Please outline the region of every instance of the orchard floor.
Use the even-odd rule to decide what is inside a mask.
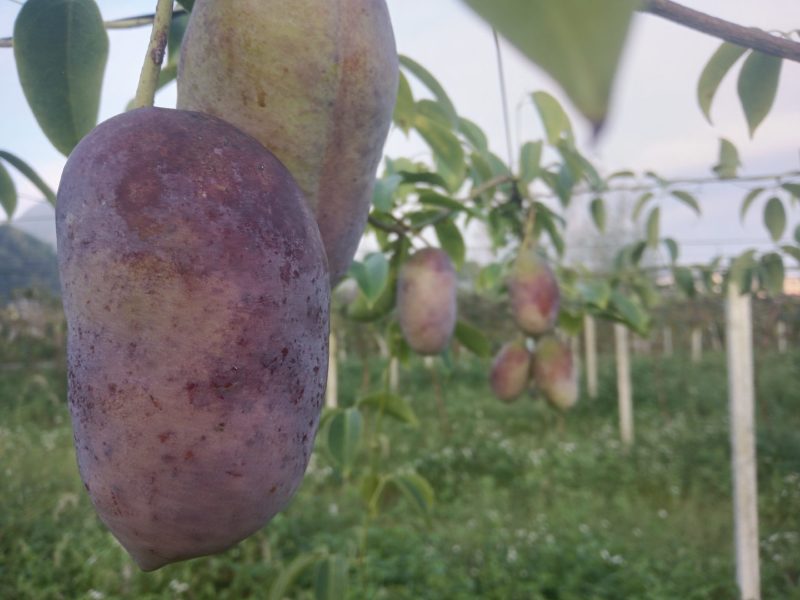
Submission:
[[[323,549],[356,557],[349,565],[347,599],[546,599],[550,600],[637,599],[735,599],[724,357],[710,354],[697,366],[681,359],[638,358],[634,366],[636,445],[628,454],[618,444],[612,364],[603,364],[600,398],[592,402],[585,400],[562,422],[541,401],[525,398],[509,406],[491,399],[485,381],[486,366],[466,359],[450,374],[441,376],[444,412],[437,403],[429,372],[418,362],[403,371],[402,389],[421,421],[418,429],[387,420],[381,445],[387,468],[413,467],[433,484],[437,502],[427,520],[402,496],[376,518],[367,518],[357,483],[343,481],[319,452],[293,504],[265,529],[223,555],[170,566],[149,574],[140,573],[96,518],[77,475],[61,372],[0,372],[0,599],[91,598],[268,598],[278,577],[301,564],[292,560]],[[800,354],[758,356],[758,437],[763,598],[800,600]],[[362,377],[359,364],[343,366],[340,384],[343,404],[353,400]],[[306,569],[280,598],[314,598],[314,570]],[[375,364],[372,378],[377,386],[379,366]]]

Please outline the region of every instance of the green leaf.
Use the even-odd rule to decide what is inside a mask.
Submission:
[[[286,567],[282,568],[278,576],[270,588],[268,596],[269,600],[285,600],[289,591],[301,574],[316,563],[322,558],[322,554],[318,552],[312,552],[310,553],[302,553],[297,556]]]
[[[65,155],[69,154],[75,146],[94,126],[97,120],[102,83],[108,52],[108,39],[99,9],[93,0],[28,0],[19,12],[14,27],[14,53],[20,82],[27,101],[43,132],[57,149]]]
[[[701,109],[707,120],[711,123],[710,110],[713,99],[721,82],[732,67],[748,49],[725,41],[717,50],[706,65],[699,79],[697,91],[698,99]]]
[[[655,207],[650,213],[647,220],[646,228],[648,245],[652,248],[657,248],[659,242],[660,228],[660,207]]]
[[[373,204],[379,211],[386,212],[390,212],[394,204],[394,195],[400,185],[403,181],[403,177],[398,174],[392,174],[380,179],[376,180],[373,192]]]
[[[5,151],[0,150],[0,157],[16,168],[22,174],[35,186],[37,187],[51,205],[55,206],[56,196],[54,192],[34,170],[30,165],[15,155]]]
[[[446,219],[437,223],[434,226],[441,248],[445,250],[452,260],[457,270],[460,270],[464,263],[466,251],[464,240],[460,231],[452,219]]]
[[[390,475],[387,479],[385,488],[393,486],[400,491],[418,512],[424,516],[430,516],[434,503],[434,491],[430,484],[425,478],[414,472],[400,473]]]
[[[520,152],[519,166],[520,172],[520,180],[524,185],[528,185],[536,179],[540,172],[541,168],[541,162],[543,147],[543,142],[540,140],[535,142],[528,142],[523,145]]]
[[[418,427],[419,423],[418,419],[413,410],[407,401],[401,397],[394,394],[386,393],[378,393],[361,398],[358,402],[359,408],[380,411],[389,416],[401,422],[409,425],[413,427]]]
[[[168,53],[167,64],[173,63],[177,64],[179,58],[182,42],[189,19],[189,14],[174,14],[171,21],[168,36],[167,49]]]
[[[374,253],[367,256],[363,262],[353,261],[349,271],[356,281],[369,302],[373,303],[380,297],[387,285],[389,272],[389,264],[385,256],[381,253]]]
[[[426,171],[416,172],[402,170],[397,173],[403,177],[403,183],[414,184],[424,183],[436,187],[447,189],[447,182],[437,173],[430,172]]]
[[[492,263],[482,268],[479,273],[477,279],[477,285],[478,289],[484,292],[492,292],[497,291],[502,281],[502,266],[496,263]]]
[[[489,341],[483,332],[462,320],[458,320],[456,325],[454,334],[457,341],[466,348],[477,356],[483,358],[491,356],[491,346]]]
[[[413,124],[415,116],[416,106],[410,85],[404,74],[400,71],[397,97],[393,115],[393,121],[407,134]]]
[[[188,11],[191,11],[193,8],[195,0],[177,0],[178,3]]]
[[[782,201],[777,197],[772,197],[767,202],[764,209],[764,223],[768,230],[773,241],[777,242],[782,236],[786,227],[786,214]]]
[[[448,129],[444,127],[438,122],[423,114],[416,114],[414,120],[414,127],[433,152],[440,173],[448,184],[448,189],[452,190],[456,189],[462,180],[465,167],[465,159],[463,149],[457,137]]]
[[[699,204],[695,197],[691,194],[687,192],[680,190],[671,190],[670,194],[688,206],[699,216],[701,213],[701,209]]]
[[[348,563],[345,557],[337,554],[333,554],[326,557],[318,562],[315,571],[314,586],[315,600],[340,600],[347,597],[348,579]]]
[[[630,298],[618,290],[613,290],[611,297],[611,304],[616,312],[616,316],[623,322],[638,332],[644,332],[647,328],[647,316],[641,306]]]
[[[738,93],[748,124],[751,138],[771,109],[776,95],[783,59],[754,51],[746,58],[740,72],[737,87]]]
[[[421,190],[418,195],[418,199],[421,204],[443,208],[455,212],[464,212],[478,219],[482,218],[480,213],[459,201],[437,193],[431,190]]]
[[[589,2],[581,0],[538,1],[522,0],[464,0],[467,4],[486,20],[525,55],[552,76],[562,87],[576,107],[599,129],[605,118],[612,85],[634,10],[639,6],[635,0],[607,0],[603,2]]]
[[[454,106],[444,89],[435,77],[421,65],[407,56],[401,55],[399,58],[400,65],[417,78],[434,96],[439,103],[444,107],[448,114],[453,128],[458,127],[458,116]]]
[[[732,262],[729,274],[731,284],[737,286],[738,290],[743,294],[749,292],[752,286],[752,281],[753,271],[756,265],[754,258],[755,254],[755,250],[751,250],[746,251]]]
[[[354,463],[361,445],[363,421],[361,414],[357,408],[349,408],[344,410],[338,410],[330,420],[327,427],[327,446],[331,456],[337,465],[347,475]]]
[[[743,200],[740,211],[740,220],[743,222],[745,218],[746,214],[754,200],[757,198],[760,193],[764,191],[764,188],[758,187],[750,190]]]
[[[783,245],[785,246],[781,246],[782,251],[791,256],[800,263],[800,247],[793,246],[787,245]]]
[[[606,209],[604,200],[599,197],[591,200],[590,209],[591,215],[595,225],[601,233],[605,231],[606,223]]]
[[[667,248],[670,257],[670,261],[674,264],[677,260],[679,255],[679,248],[677,242],[673,239],[667,238],[662,241]]]
[[[720,178],[725,179],[736,177],[738,168],[741,164],[737,148],[727,139],[720,139],[719,161],[717,165],[713,167],[713,170]]]
[[[560,103],[549,93],[542,91],[532,93],[533,102],[539,114],[543,124],[548,142],[553,145],[557,145],[561,139],[565,139],[570,142],[574,140],[574,136],[570,120]]]
[[[632,215],[632,220],[637,221],[642,211],[646,205],[654,196],[653,192],[648,192],[641,195],[636,201]]]
[[[784,284],[785,274],[783,259],[778,253],[768,253],[761,258],[759,270],[764,287],[771,295],[778,295],[782,293]]]
[[[633,265],[638,265],[642,258],[647,247],[647,243],[644,241],[640,241],[635,243],[631,246],[630,254],[630,258]]]
[[[692,298],[696,295],[696,290],[694,276],[690,268],[684,267],[673,267],[673,277],[677,285],[684,293],[687,297]]]
[[[611,289],[609,283],[603,280],[582,281],[577,288],[584,302],[589,305],[592,305],[602,310],[607,307],[611,296]]]
[[[488,140],[485,134],[479,126],[473,122],[465,118],[459,118],[459,130],[464,136],[474,149],[483,154],[488,154]]]
[[[421,99],[415,103],[415,111],[418,116],[423,116],[436,123],[443,128],[454,133],[457,131],[452,122],[446,108],[440,103],[436,101],[428,99]]]
[[[15,185],[10,175],[5,167],[0,162],[0,205],[5,213],[8,220],[10,221],[16,209],[17,203],[17,193]]]
[[[794,200],[800,200],[800,183],[784,183],[781,187],[790,194]]]

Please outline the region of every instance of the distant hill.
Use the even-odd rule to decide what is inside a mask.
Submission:
[[[10,225],[1,225],[0,230],[0,303],[8,300],[14,290],[39,289],[56,295],[60,294],[56,253],[51,246]]]
[[[49,204],[45,202],[40,202],[14,218],[12,222],[13,226],[22,231],[31,235],[40,240],[45,242],[53,248],[56,248],[56,233],[54,208]]]

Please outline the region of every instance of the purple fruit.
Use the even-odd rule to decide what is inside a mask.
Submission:
[[[508,284],[513,318],[521,330],[533,336],[539,336],[553,329],[559,312],[560,292],[555,276],[547,264],[532,247],[523,243],[516,260]]]
[[[560,410],[566,410],[575,405],[578,399],[578,378],[572,350],[568,345],[553,336],[546,336],[537,341],[534,353],[533,366],[534,379],[539,389],[543,394],[548,402]]]
[[[443,351],[449,343],[455,328],[457,309],[456,299],[457,283],[455,270],[447,254],[440,249],[426,248],[415,253],[402,267],[398,276],[397,300],[399,323],[406,342],[415,352],[425,355],[434,355]]]
[[[324,393],[328,354],[329,282],[324,251],[315,222],[289,172],[260,143],[220,119],[194,112],[144,108],[109,119],[84,138],[69,157],[58,192],[57,219],[59,265],[68,330],[68,391],[79,470],[99,516],[144,571],[172,562],[222,551],[258,530],[285,506],[301,482],[312,448]]]
[[[503,345],[493,361],[490,377],[490,383],[492,391],[497,398],[503,401],[510,402],[518,398],[528,386],[531,373],[531,356],[524,344],[520,342],[510,342]]]

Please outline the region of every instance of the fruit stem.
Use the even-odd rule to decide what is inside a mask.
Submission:
[[[158,0],[154,18],[152,31],[145,58],[140,75],[136,94],[131,108],[153,107],[154,99],[160,71],[164,56],[173,9],[173,0]]]
[[[536,210],[535,205],[532,204],[528,212],[524,228],[524,232],[522,245],[525,247],[535,247],[536,242],[534,234],[534,230],[536,218]]]

